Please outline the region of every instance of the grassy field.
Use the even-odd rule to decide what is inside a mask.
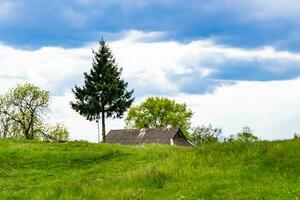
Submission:
[[[93,200],[100,199],[108,200],[115,199],[222,199],[300,199],[300,140],[275,142],[239,143],[208,145],[197,148],[187,148],[156,145],[136,146],[128,146],[101,144],[77,143],[45,143],[4,140],[0,140],[0,199],[34,199],[38,200],[45,199],[89,199]]]

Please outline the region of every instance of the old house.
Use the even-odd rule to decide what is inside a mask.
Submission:
[[[174,145],[183,146],[195,146],[190,142],[189,142],[180,129],[181,128],[144,128],[142,129],[129,129],[113,130],[109,131],[106,138],[106,142],[109,143],[116,143],[128,145],[149,144],[155,143],[162,144]]]

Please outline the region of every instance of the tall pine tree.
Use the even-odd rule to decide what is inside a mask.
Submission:
[[[100,46],[97,52],[93,51],[94,56],[92,68],[89,73],[84,73],[84,85],[81,87],[76,86],[72,90],[75,95],[76,101],[71,103],[72,108],[80,114],[84,116],[90,121],[97,120],[98,124],[100,119],[102,120],[102,134],[103,142],[107,141],[106,140],[105,129],[105,118],[121,118],[126,110],[129,108],[134,100],[133,96],[133,90],[128,91],[127,89],[128,83],[121,79],[122,68],[118,68],[118,67],[110,49],[103,39],[99,42]]]

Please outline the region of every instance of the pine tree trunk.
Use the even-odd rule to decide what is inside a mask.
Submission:
[[[106,140],[105,127],[105,113],[106,112],[102,111],[102,142],[104,142],[105,144]]]
[[[99,127],[100,120],[100,116],[97,120],[97,124],[98,136],[98,143],[102,142],[101,141],[100,136],[100,125]]]

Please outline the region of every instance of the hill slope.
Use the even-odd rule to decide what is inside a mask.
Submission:
[[[124,199],[268,199],[300,199],[300,140],[277,142],[270,142],[222,144],[211,145],[198,148],[186,148],[156,145],[136,146],[124,146],[118,145],[78,143],[59,144],[0,140],[0,199]]]

